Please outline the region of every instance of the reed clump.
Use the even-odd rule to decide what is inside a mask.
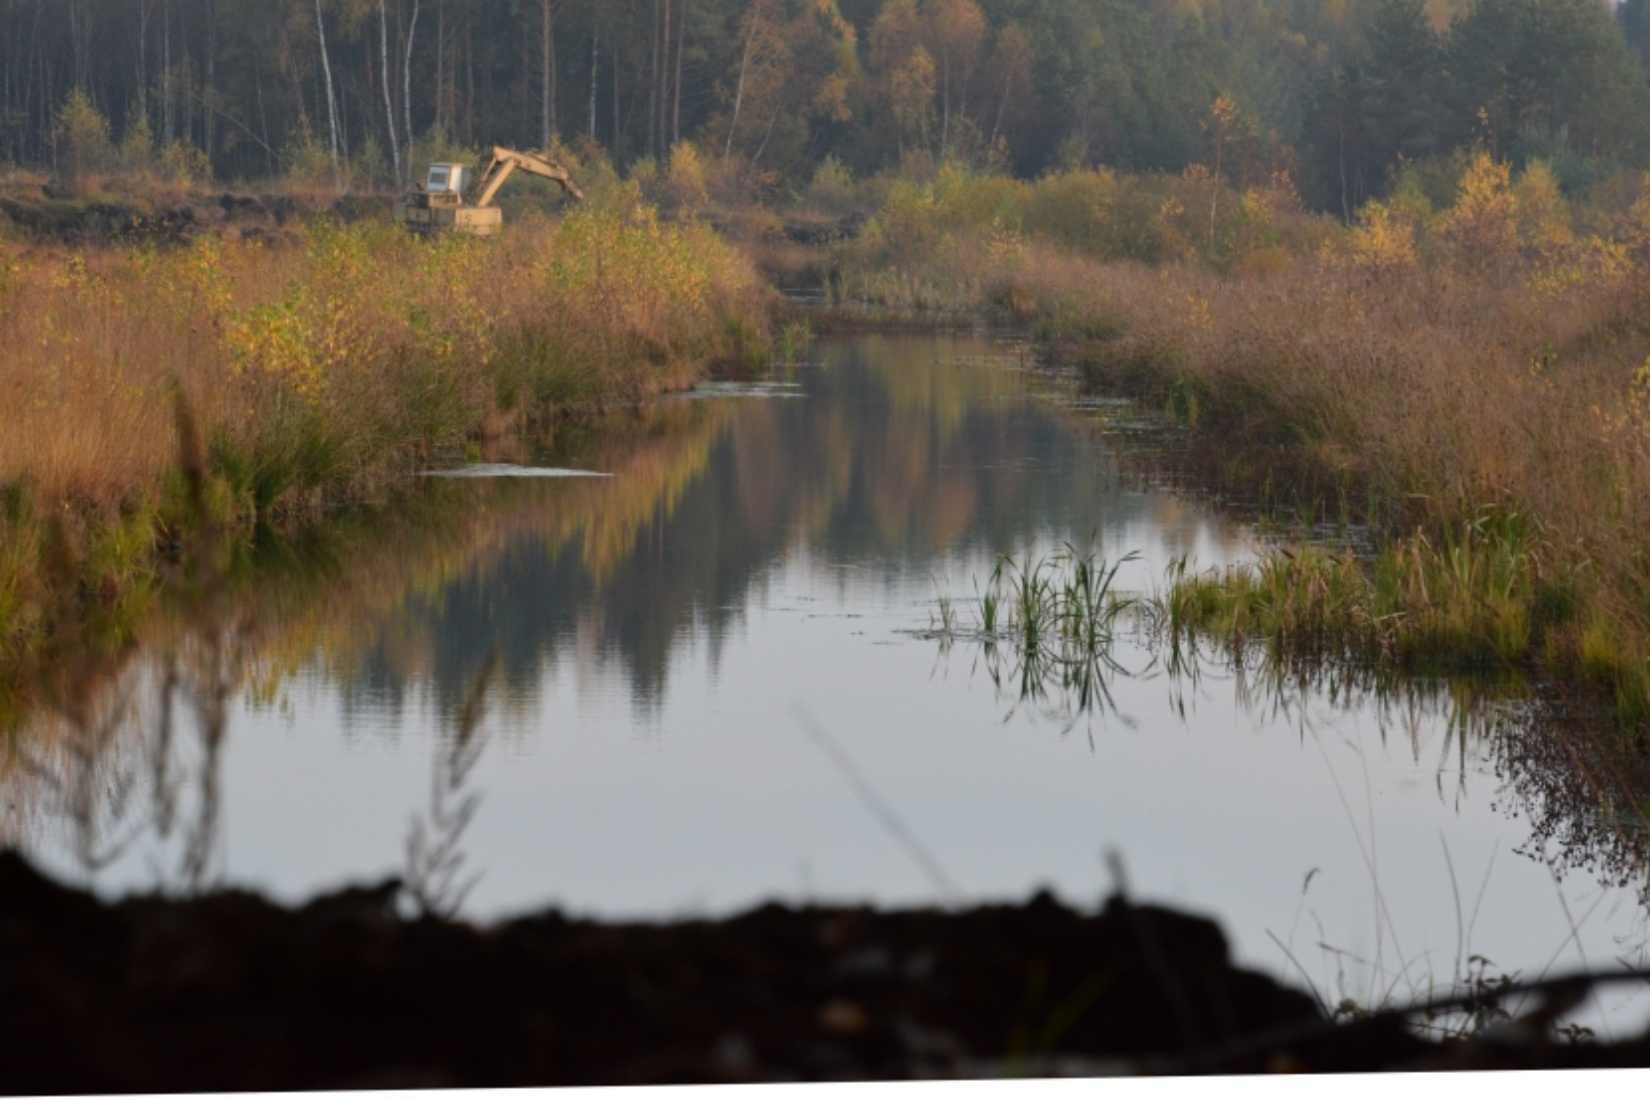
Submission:
[[[1067,294],[1095,264],[1188,265],[1227,275],[1248,276],[1278,272],[1295,256],[1316,253],[1338,235],[1337,222],[1306,211],[1286,179],[1244,189],[1196,167],[1180,175],[1124,175],[1106,168],[1056,172],[1028,182],[976,171],[948,162],[927,178],[900,178],[885,183],[877,210],[856,239],[837,245],[831,257],[831,289],[845,300],[907,310],[975,311],[991,305],[1024,322],[1060,312],[1069,320],[1087,312],[1081,299]]]
[[[1384,671],[1431,672],[1521,663],[1550,635],[1575,623],[1575,575],[1554,558],[1537,525],[1517,513],[1488,510],[1438,543],[1421,531],[1386,544],[1370,562],[1309,544],[1270,552],[1257,561],[1194,574],[1183,559],[1170,565],[1167,591],[1157,603],[1171,643],[1179,644],[1195,635],[1214,636],[1239,654],[1250,644],[1263,643],[1283,659],[1352,661]]]
[[[960,639],[982,645],[986,671],[1000,692],[1010,685],[1018,702],[1045,706],[1072,719],[1111,706],[1108,683],[1122,671],[1113,657],[1114,645],[1122,623],[1139,601],[1116,587],[1119,569],[1138,558],[1134,552],[1110,562],[1095,551],[1066,543],[1049,555],[1001,556],[983,586],[977,586],[972,622],[965,623],[949,596],[938,599],[933,625],[927,635],[947,647]]]
[[[143,587],[156,559],[190,522],[176,428],[177,402],[191,410],[202,454],[200,496],[208,522],[232,526],[305,515],[332,503],[363,498],[421,466],[482,453],[496,440],[581,408],[605,406],[688,384],[711,364],[765,351],[771,296],[747,261],[699,224],[666,225],[626,187],[557,220],[518,219],[501,238],[421,241],[386,223],[311,223],[277,246],[203,234],[187,247],[92,250],[0,243],[0,391],[9,407],[0,443],[0,659],[13,657],[39,635],[52,554],[67,553],[82,588],[113,597]],[[53,544],[48,519],[65,533]]]

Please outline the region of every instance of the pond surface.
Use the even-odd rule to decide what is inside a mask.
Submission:
[[[1531,826],[1551,801],[1508,754],[1502,705],[1443,684],[1376,692],[1344,681],[1302,685],[1240,673],[1213,657],[1172,674],[1142,631],[1118,641],[1108,697],[1087,710],[1056,692],[1027,701],[975,643],[927,638],[941,594],[962,614],[1001,554],[1049,553],[1069,541],[1125,563],[1119,584],[1149,593],[1177,555],[1213,567],[1254,553],[1252,531],[1139,477],[1143,437],[1124,407],[1062,403],[1022,346],[981,336],[897,336],[827,340],[777,383],[706,388],[591,432],[567,434],[525,466],[612,476],[429,478],[395,517],[356,517],[301,545],[261,545],[205,610],[157,614],[134,658],[100,673],[90,703],[43,716],[14,736],[4,771],[4,835],[62,876],[111,892],[246,885],[292,902],[349,882],[415,871],[431,900],[483,920],[552,904],[589,916],[724,914],[767,899],[914,904],[1021,899],[1044,885],[1074,904],[1095,905],[1115,886],[1103,853],[1120,856],[1134,895],[1217,916],[1243,960],[1338,999],[1417,996],[1466,972],[1475,954],[1509,975],[1645,962],[1642,876],[1556,851]],[[1586,1020],[1618,1034],[1650,1016],[1650,995],[1626,992]]]

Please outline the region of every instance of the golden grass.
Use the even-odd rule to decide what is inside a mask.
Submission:
[[[122,252],[7,246],[0,256],[0,392],[7,406],[8,430],[0,436],[0,485],[23,485],[39,503],[118,505],[152,488],[175,463],[174,390],[182,389],[212,447],[268,464],[305,446],[315,449],[303,488],[347,493],[471,439],[502,417],[535,417],[575,401],[622,399],[681,383],[713,358],[731,354],[765,327],[763,295],[749,266],[702,228],[661,226],[648,212],[610,208],[573,213],[556,225],[530,220],[493,242],[454,238],[426,245],[389,226],[311,227],[290,247],[207,237],[184,250]]]
[[[1646,718],[1646,657],[1650,655],[1650,574],[1642,534],[1650,528],[1650,422],[1643,417],[1648,306],[1642,271],[1620,281],[1547,292],[1524,286],[1488,286],[1427,269],[1373,282],[1361,272],[1302,260],[1278,278],[1229,282],[1188,270],[1149,273],[1111,270],[1093,284],[1093,299],[1126,335],[1089,346],[1084,368],[1101,385],[1109,378],[1154,395],[1194,426],[1201,451],[1230,483],[1332,510],[1339,505],[1396,533],[1414,529],[1438,543],[1486,504],[1517,512],[1537,523],[1554,566],[1579,574],[1584,606],[1576,626],[1543,639],[1544,655],[1602,678],[1615,689],[1625,717]],[[1609,644],[1582,644],[1602,632]],[[1429,569],[1439,556],[1427,545]]]

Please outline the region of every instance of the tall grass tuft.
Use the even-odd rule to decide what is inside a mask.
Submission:
[[[1573,626],[1573,572],[1555,556],[1540,527],[1526,516],[1510,510],[1486,509],[1436,542],[1422,531],[1387,544],[1369,561],[1309,544],[1269,551],[1257,561],[1194,574],[1183,558],[1170,563],[1166,589],[1154,606],[1171,646],[1178,647],[1198,637],[1212,637],[1240,655],[1252,643],[1264,644],[1282,660],[1352,662],[1383,671],[1422,672],[1524,665],[1548,637]]]
[[[1116,590],[1118,569],[1139,557],[1133,552],[1111,563],[1094,552],[1066,543],[1052,555],[1001,556],[982,588],[977,583],[974,622],[966,627],[949,596],[939,597],[934,627],[927,633],[947,646],[958,640],[974,641],[984,649],[986,671],[1001,691],[1008,684],[1019,701],[1042,705],[1051,704],[1074,717],[1110,706],[1107,682],[1121,671],[1111,655],[1121,619],[1138,603],[1135,598]]]

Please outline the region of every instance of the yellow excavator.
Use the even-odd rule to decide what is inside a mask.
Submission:
[[[584,196],[565,167],[538,153],[517,151],[495,146],[487,164],[479,173],[471,166],[452,163],[430,164],[426,180],[394,205],[394,217],[411,231],[422,234],[454,232],[487,237],[498,233],[502,225],[502,211],[492,203],[506,180],[517,169],[557,182],[568,197],[581,202]]]

